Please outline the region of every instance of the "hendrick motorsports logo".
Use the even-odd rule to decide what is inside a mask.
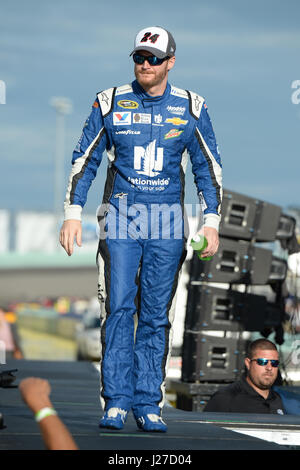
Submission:
[[[6,86],[4,81],[0,80],[0,104],[6,104]]]
[[[185,107],[181,107],[179,106],[175,107],[171,106],[168,106],[167,109],[167,111],[173,114],[177,115],[181,115],[181,116],[185,113],[186,109]]]

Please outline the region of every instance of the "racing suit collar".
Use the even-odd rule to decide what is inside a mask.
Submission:
[[[164,101],[167,100],[170,94],[171,88],[170,84],[167,81],[167,85],[163,95],[153,97],[147,93],[146,92],[138,82],[137,80],[136,80],[132,82],[132,87],[135,94],[139,96],[139,97],[143,103],[144,107],[151,106],[154,104],[159,104]]]

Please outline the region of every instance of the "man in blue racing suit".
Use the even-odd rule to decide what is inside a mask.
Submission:
[[[141,430],[165,432],[168,428],[161,416],[164,401],[165,379],[171,349],[175,294],[179,272],[186,254],[183,222],[184,182],[186,155],[190,156],[197,189],[204,212],[204,234],[209,242],[202,257],[215,255],[219,244],[218,232],[222,194],[221,162],[205,99],[195,93],[174,87],[168,83],[168,73],[175,64],[175,42],[171,34],[161,27],[148,27],[139,32],[135,39],[133,54],[136,80],[129,84],[108,89],[98,93],[73,155],[72,166],[65,202],[65,220],[60,233],[60,242],[70,256],[73,251],[74,237],[81,246],[81,212],[86,200],[89,188],[96,174],[105,150],[108,157],[108,168],[102,204],[99,211],[100,237],[97,261],[99,272],[99,296],[101,311],[101,401],[105,412],[99,426],[116,429],[122,429],[129,411],[132,410],[138,426]],[[138,313],[138,324],[136,329],[134,317]]]

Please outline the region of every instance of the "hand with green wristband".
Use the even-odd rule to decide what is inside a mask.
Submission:
[[[50,450],[77,450],[78,448],[69,432],[57,414],[50,399],[51,388],[48,381],[40,378],[30,377],[21,381],[19,385],[19,389],[23,400],[34,414],[35,419],[39,424],[43,439],[47,449]]]

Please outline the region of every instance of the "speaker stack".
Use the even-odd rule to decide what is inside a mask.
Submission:
[[[238,379],[244,371],[244,362],[248,341],[246,332],[260,332],[266,337],[272,331],[278,331],[278,342],[283,341],[282,321],[285,315],[281,293],[287,272],[287,261],[273,255],[273,251],[261,245],[279,240],[287,249],[295,234],[295,219],[282,213],[281,207],[230,191],[225,189],[222,206],[222,220],[220,226],[220,245],[217,254],[209,261],[201,261],[195,252],[190,263],[190,271],[182,353],[182,371],[181,384],[177,388],[177,407],[190,410],[194,409],[201,411],[205,406],[212,393],[219,387]],[[258,295],[252,292],[259,286],[269,287],[274,294],[275,299],[270,300],[266,295]]]

